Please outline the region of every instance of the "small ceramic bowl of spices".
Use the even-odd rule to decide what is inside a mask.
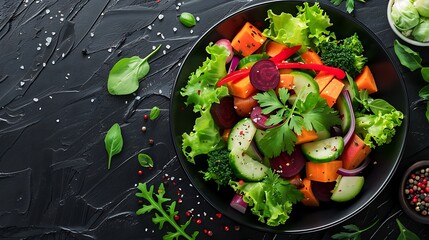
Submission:
[[[402,179],[401,186],[400,203],[404,211],[408,216],[416,221],[426,224],[429,224],[429,160],[423,160],[415,163],[407,169]]]

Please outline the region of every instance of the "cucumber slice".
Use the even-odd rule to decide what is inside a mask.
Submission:
[[[262,59],[266,59],[270,57],[267,54],[263,53],[259,54],[254,54],[241,58],[238,64],[238,69],[249,68],[252,66],[253,66],[253,64]]]
[[[326,139],[331,137],[331,135],[330,131],[326,128],[323,128],[325,129],[316,132],[318,136],[317,140],[321,140]]]
[[[310,161],[318,163],[328,162],[336,159],[340,156],[344,149],[344,139],[340,136],[331,137],[326,139],[316,141],[302,144],[301,146],[304,154]]]
[[[228,150],[239,150],[243,151],[249,148],[250,145],[257,129],[250,118],[245,118],[236,123],[236,124],[232,129],[230,134],[228,138]]]
[[[270,171],[270,168],[259,162],[253,159],[242,151],[237,149],[234,150],[229,153],[229,159],[231,167],[234,173],[237,177],[246,181],[260,181],[266,176],[268,171]]]
[[[319,87],[317,83],[314,79],[313,77],[306,73],[299,71],[293,71],[290,73],[294,78],[294,90],[295,94],[291,95],[289,99],[288,98],[289,103],[293,104],[297,97],[296,94],[298,94],[302,91],[302,99],[306,99],[305,98],[310,92],[314,93],[319,94]]]
[[[340,94],[336,102],[336,108],[339,112],[342,119],[341,127],[343,132],[343,133],[347,133],[351,125],[352,119],[351,121],[351,116],[349,107],[345,98],[343,94]]]
[[[364,184],[364,177],[362,176],[342,176],[340,175],[337,180],[337,182],[332,194],[331,199],[332,200],[338,202],[343,202],[348,201],[354,198],[358,195],[362,188]]]

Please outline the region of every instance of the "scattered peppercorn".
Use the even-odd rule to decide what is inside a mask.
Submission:
[[[142,175],[143,173],[143,171],[142,170],[138,170],[138,175]]]
[[[147,131],[147,127],[145,126],[143,126],[141,130],[143,131],[141,132],[146,132]]]
[[[154,140],[153,139],[149,139],[148,143],[151,145],[154,145]]]

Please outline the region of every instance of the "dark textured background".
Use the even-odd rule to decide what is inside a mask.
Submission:
[[[194,217],[189,230],[200,230],[199,239],[211,238],[204,234],[204,229],[213,231],[212,239],[329,239],[331,235],[343,229],[339,226],[320,232],[304,235],[267,234],[243,227],[222,216],[203,199],[191,185],[176,157],[169,131],[169,97],[182,60],[192,46],[207,28],[233,12],[261,1],[230,0],[156,1],[128,0],[119,1],[91,0],[4,0],[0,4],[0,239],[160,239],[170,229],[168,225],[161,231],[151,221],[152,214],[138,216],[134,213],[139,207],[135,186],[139,181],[157,186],[163,181],[167,186],[167,196],[183,202],[177,205],[181,222],[187,220],[186,211],[191,211]],[[418,72],[412,73],[401,67],[411,104],[409,133],[405,154],[393,179],[380,196],[367,208],[344,224],[354,223],[363,229],[378,218],[378,224],[363,235],[363,239],[395,239],[399,233],[395,220],[399,218],[404,225],[424,239],[429,238],[429,231],[406,216],[400,209],[397,194],[401,173],[414,161],[428,158],[429,126],[424,115],[424,105],[416,104],[418,90],[425,85]],[[161,43],[163,48],[150,60],[151,70],[134,95],[122,97],[108,95],[106,81],[110,68],[122,57],[145,56]],[[393,56],[394,34],[388,26],[386,14],[387,0],[370,0],[365,4],[357,3],[353,15],[375,33]],[[115,121],[121,125],[125,143],[123,151],[112,159],[112,168],[108,171],[103,139],[107,130]],[[176,15],[185,11],[191,12],[200,19],[192,31],[179,23]],[[138,153],[146,153],[154,157],[155,167],[151,170],[140,168],[136,157]],[[146,121],[143,117],[154,106],[161,107],[161,117],[154,121]],[[429,49],[413,47],[424,59],[424,64],[429,65]],[[149,129],[144,133],[140,130],[143,125]],[[154,140],[154,146],[149,145],[149,138]],[[137,174],[138,170],[144,170],[142,175]],[[330,5],[328,0],[321,1]]]

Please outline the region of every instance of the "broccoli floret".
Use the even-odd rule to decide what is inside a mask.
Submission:
[[[224,148],[223,149],[215,150],[208,153],[208,160],[207,158],[208,167],[206,172],[202,171],[200,172],[204,174],[203,178],[207,181],[214,180],[218,185],[218,187],[228,185],[229,181],[234,178],[233,172],[229,163],[229,151]]]
[[[339,41],[324,42],[320,44],[320,52],[321,58],[324,64],[330,66],[336,67],[341,69],[346,72],[353,77],[357,76],[361,71],[367,62],[367,58],[363,56],[363,47],[356,33],[350,37]]]

